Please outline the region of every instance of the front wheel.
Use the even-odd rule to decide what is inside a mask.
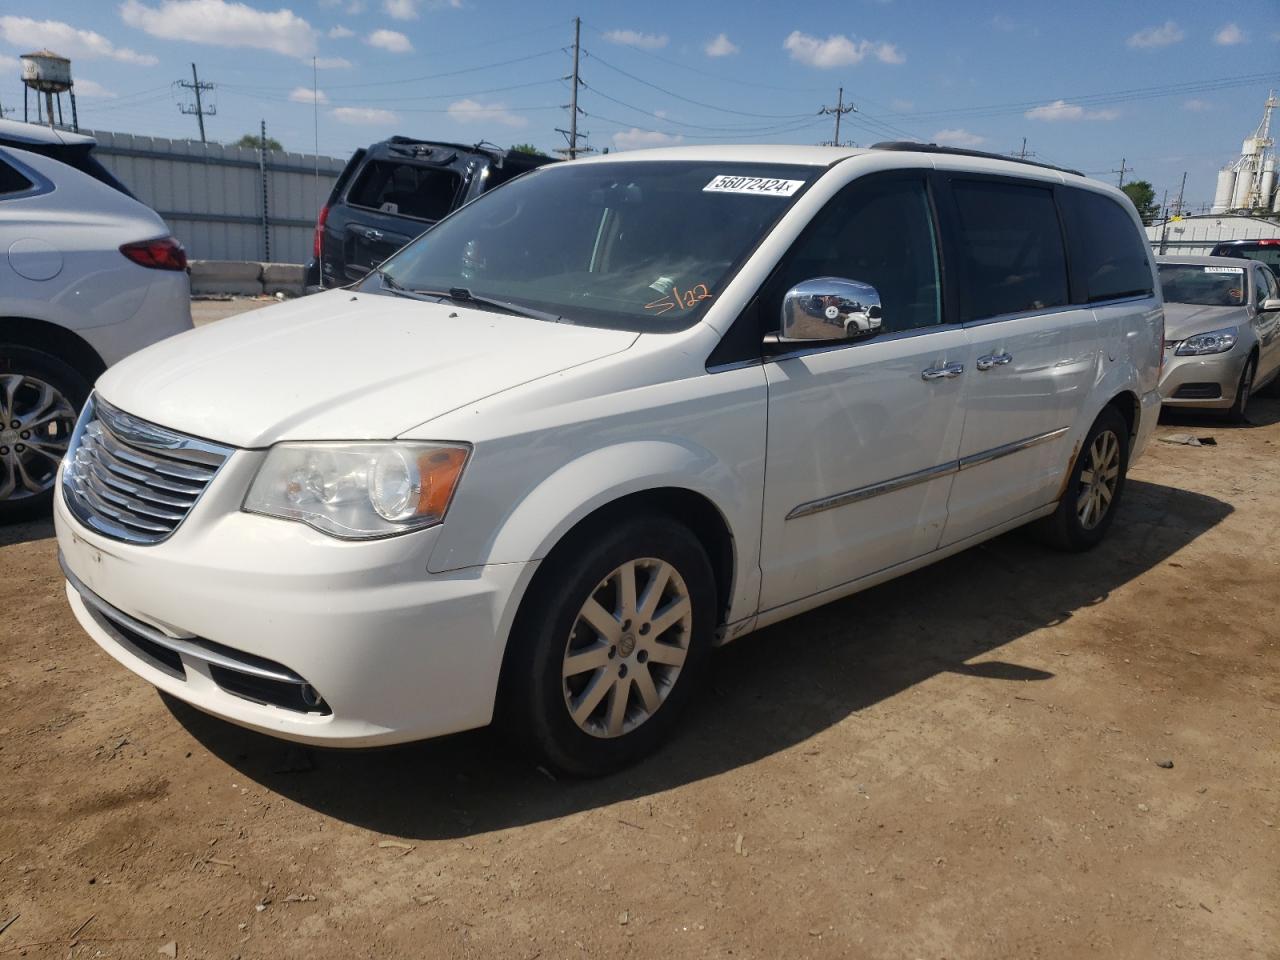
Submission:
[[[1236,399],[1227,412],[1227,419],[1234,423],[1248,423],[1247,416],[1248,405],[1251,398],[1257,363],[1255,358],[1250,357],[1246,362],[1237,386]]]
[[[572,538],[553,553],[535,579],[512,636],[500,694],[499,718],[508,733],[553,769],[576,776],[596,776],[615,770],[654,750],[672,732],[705,667],[715,625],[716,591],[713,573],[702,545],[687,528],[665,517],[647,517]]]
[[[1113,521],[1125,485],[1129,453],[1129,428],[1123,416],[1112,407],[1107,407],[1097,418],[1085,438],[1067,481],[1063,495],[1054,513],[1037,523],[1035,530],[1050,545],[1069,552],[1079,552],[1090,549],[1100,543]]]

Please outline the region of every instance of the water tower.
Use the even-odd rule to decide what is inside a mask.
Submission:
[[[29,120],[27,90],[35,90],[38,113],[41,106],[40,94],[44,95],[44,114],[50,127],[55,127],[55,96],[57,105],[57,124],[62,125],[61,93],[69,91],[71,106],[73,128],[78,129],[70,60],[46,49],[20,56],[24,89],[24,120]]]

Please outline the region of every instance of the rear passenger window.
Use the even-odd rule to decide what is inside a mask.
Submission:
[[[965,281],[961,288],[961,321],[971,321],[1005,314],[1045,309],[1066,304],[1069,300],[1066,263],[1062,234],[1051,189],[1032,185],[957,180],[951,185],[959,214],[958,234]]]
[[[1110,197],[1084,190],[1069,188],[1063,191],[1068,230],[1071,240],[1072,269],[1077,282],[1083,289],[1078,291],[1085,303],[1152,294],[1153,288],[1147,240],[1137,229],[1129,212]]]
[[[461,177],[453,171],[415,164],[381,161],[373,161],[366,165],[348,195],[348,202],[354,205],[375,209],[385,213],[427,220],[439,220],[451,211],[461,183]]]
[[[24,192],[31,189],[34,185],[30,180],[9,164],[0,159],[0,196]]]

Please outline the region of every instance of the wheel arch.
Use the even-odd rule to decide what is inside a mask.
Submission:
[[[0,316],[0,345],[7,344],[39,350],[51,354],[74,368],[92,384],[106,368],[106,364],[94,348],[75,332],[57,324],[27,317]]]
[[[1131,443],[1138,433],[1141,416],[1141,402],[1136,392],[1130,389],[1124,389],[1112,396],[1102,409],[1113,408],[1124,418],[1128,428]]]

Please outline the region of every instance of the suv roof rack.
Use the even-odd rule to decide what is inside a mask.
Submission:
[[[942,146],[935,143],[924,143],[909,141],[884,141],[872,145],[871,149],[931,153],[971,157],[1004,161],[1024,164],[1079,176],[1085,176],[1081,171],[1052,164],[964,148]]]

